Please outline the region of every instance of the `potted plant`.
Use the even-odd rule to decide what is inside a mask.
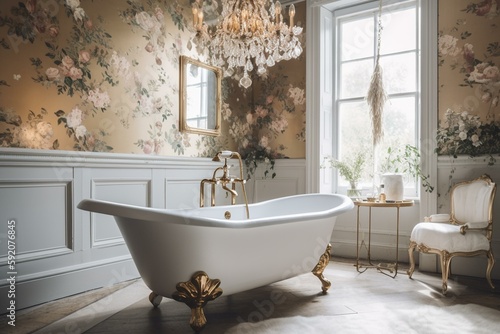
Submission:
[[[409,176],[416,180],[420,178],[422,186],[426,192],[432,192],[434,188],[429,181],[429,175],[424,175],[420,166],[420,154],[418,148],[412,145],[406,144],[404,149],[398,148],[395,149],[390,146],[387,150],[387,155],[382,166],[381,170],[386,172],[399,173]]]
[[[327,159],[330,167],[337,169],[339,173],[344,179],[348,181],[350,185],[350,189],[347,190],[347,195],[351,197],[356,197],[361,195],[360,191],[357,187],[358,183],[362,176],[366,159],[365,154],[360,152],[355,155],[352,159],[347,159],[344,161],[342,161],[328,157],[325,158],[325,163]]]

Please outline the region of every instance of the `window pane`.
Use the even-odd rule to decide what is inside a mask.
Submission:
[[[341,33],[340,34],[342,43],[341,56],[342,61],[362,58],[370,56],[373,56],[374,48],[374,28],[373,30],[374,23],[373,18],[371,15],[370,17],[363,19],[352,21],[345,21],[341,23],[340,29]]]
[[[337,21],[340,34],[336,44],[337,52],[336,81],[337,87],[335,99],[336,103],[337,159],[348,162],[353,160],[360,151],[365,155],[366,162],[363,177],[358,186],[366,190],[363,195],[373,191],[373,185],[381,182],[381,174],[389,171],[383,168],[387,158],[389,146],[393,151],[404,152],[407,144],[417,146],[418,114],[418,55],[416,2],[405,2],[406,9],[401,10],[401,5],[385,7],[382,19],[381,64],[383,71],[383,83],[389,98],[385,104],[383,114],[383,126],[384,136],[381,143],[377,146],[377,151],[373,153],[372,132],[372,123],[366,99],[375,61],[375,49],[377,41],[377,31],[378,8],[368,13],[365,6],[353,7],[352,12],[344,11],[347,15]],[[415,183],[407,178],[405,185],[406,196],[417,196]],[[344,191],[349,188],[349,183],[338,174],[337,190]],[[371,35],[372,42],[367,41]],[[356,14],[356,10],[364,11]]]
[[[368,90],[373,69],[373,60],[371,57],[370,59],[345,63],[341,65],[340,74],[340,98],[364,97]]]
[[[341,102],[339,105],[339,157],[340,161],[353,160],[358,152],[366,152],[365,158],[367,162],[364,167],[371,165],[370,161],[372,149],[371,121],[369,116],[368,105],[364,100],[357,102]],[[361,182],[362,183],[369,182],[369,172],[367,169]],[[341,184],[347,184],[348,181],[342,180]]]
[[[416,47],[416,12],[415,8],[403,10],[392,10],[388,7],[382,15],[382,26],[383,26],[381,42],[381,54],[386,54],[410,50],[414,50]]]
[[[384,137],[381,146],[386,148],[390,146],[394,148],[402,145],[404,147],[405,144],[415,145],[415,132],[416,128],[415,111],[415,97],[405,97],[403,98],[394,98],[387,100],[387,101],[384,107],[383,116]]]
[[[382,68],[384,87],[387,94],[410,92],[414,92],[416,89],[416,64],[415,53],[408,53],[382,57],[380,59],[380,64]]]

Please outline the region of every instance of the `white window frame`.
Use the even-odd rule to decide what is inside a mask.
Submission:
[[[331,174],[320,168],[322,158],[326,155],[333,155],[333,148],[329,132],[328,122],[332,123],[333,97],[330,101],[328,94],[331,94],[331,85],[332,75],[323,69],[332,66],[332,58],[328,59],[328,55],[333,53],[333,10],[358,2],[353,0],[342,0],[338,1],[324,0],[311,0],[306,2],[307,7],[306,30],[306,97],[306,191],[310,193],[321,192],[333,192],[333,182]],[[421,18],[421,68],[422,74],[420,83],[421,95],[420,143],[422,164],[422,171],[430,176],[431,184],[437,185],[437,158],[433,151],[436,146],[435,137],[437,129],[437,67],[438,5],[436,0],[418,0]],[[432,193],[420,192],[420,215],[422,216],[437,212],[437,190]]]
[[[339,109],[339,105],[344,102],[363,102],[366,96],[342,98],[340,95],[341,81],[341,68],[344,63],[352,62],[354,60],[341,60],[340,49],[335,46],[342,43],[340,31],[338,29],[341,22],[349,21],[351,17],[362,15],[373,20],[375,31],[373,37],[373,44],[374,48],[372,56],[362,57],[365,59],[372,59],[375,66],[376,49],[377,45],[377,35],[376,31],[378,22],[379,1],[374,1],[350,6],[337,10],[333,11],[334,23],[334,60],[335,68],[334,75],[335,88],[333,92],[333,131],[336,135],[333,138],[333,156],[339,158],[340,144],[338,135],[340,132]],[[414,139],[414,145],[419,146],[420,112],[420,86],[419,84],[421,75],[420,62],[419,21],[417,18],[415,30],[416,32],[414,48],[386,55],[382,54],[380,58],[382,62],[384,57],[411,52],[414,52],[416,68],[415,67],[416,74],[415,91],[399,93],[388,93],[388,100],[392,98],[411,97],[415,99],[415,107],[414,114],[415,120]],[[416,15],[418,15],[418,0],[402,0],[398,1],[387,1],[382,8],[383,15],[388,14],[393,11],[411,7],[417,7],[417,11]],[[338,174],[336,170],[332,170],[333,187],[336,192],[345,194],[347,190],[346,186],[340,184]],[[418,188],[406,186],[405,189],[405,198],[417,198],[419,194]],[[363,192],[369,192],[373,191],[372,185],[365,185]],[[382,43],[384,44],[384,37],[382,31]]]

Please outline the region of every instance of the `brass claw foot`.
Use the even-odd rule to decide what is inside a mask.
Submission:
[[[190,324],[191,328],[197,332],[201,331],[207,323],[203,308],[207,302],[218,298],[223,292],[221,288],[219,288],[221,281],[218,279],[211,280],[206,273],[202,271],[198,271],[192,275],[190,281],[184,282],[179,282],[176,286],[177,291],[172,294],[173,299],[184,303],[191,308],[191,313]]]
[[[321,256],[318,263],[317,264],[312,271],[312,272],[322,283],[322,288],[323,294],[326,294],[331,285],[331,282],[323,276],[323,272],[330,260],[331,254],[331,244],[329,243],[325,251]]]

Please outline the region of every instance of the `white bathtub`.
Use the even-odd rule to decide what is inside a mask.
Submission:
[[[145,283],[152,291],[153,305],[159,304],[158,296],[172,298],[178,283],[189,281],[195,272],[204,271],[210,279],[218,279],[224,296],[255,288],[311,271],[316,266],[329,244],[337,215],[354,208],[352,202],[347,196],[332,194],[303,194],[266,201],[249,205],[250,219],[246,219],[245,205],[211,207],[183,210],[155,209],[88,199],[83,201],[77,206],[81,209],[114,216],[140,274]],[[232,215],[230,219],[225,218],[226,211]]]

